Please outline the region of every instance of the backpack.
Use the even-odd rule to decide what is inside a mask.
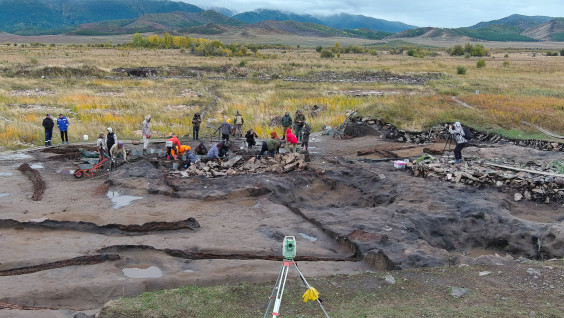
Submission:
[[[463,136],[466,140],[470,141],[473,137],[473,136],[469,128],[463,126],[464,135]]]

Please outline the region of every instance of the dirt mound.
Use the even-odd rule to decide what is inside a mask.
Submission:
[[[145,160],[141,160],[131,163],[127,163],[121,166],[115,171],[114,170],[111,174],[110,180],[115,180],[131,178],[144,178],[152,180],[156,179],[160,179],[163,175],[163,170],[157,168],[152,164]]]
[[[30,167],[28,163],[24,163],[17,168],[17,169],[25,175],[30,179],[33,185],[33,191],[32,200],[36,201],[40,201],[42,199],[46,186],[45,182],[42,179],[40,173],[36,170]]]

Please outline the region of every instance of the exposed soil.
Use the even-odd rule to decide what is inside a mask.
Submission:
[[[278,174],[268,172],[211,178],[204,176],[185,177],[169,172],[161,165],[134,158],[107,176],[102,173],[93,178],[76,179],[71,175],[81,147],[62,146],[26,153],[26,157],[0,154],[0,203],[0,276],[0,305],[4,308],[43,308],[80,310],[100,308],[105,302],[116,297],[137,295],[145,291],[191,285],[208,286],[217,284],[275,280],[281,256],[281,242],[285,235],[295,236],[298,242],[298,258],[307,277],[356,273],[368,270],[391,270],[460,264],[513,264],[514,258],[543,259],[564,257],[563,210],[561,205],[512,201],[512,195],[491,187],[477,187],[414,177],[387,161],[392,154],[401,158],[421,156],[424,148],[442,152],[444,143],[416,145],[387,141],[379,135],[340,140],[314,133],[310,140],[309,164],[307,170]],[[506,144],[487,144],[487,151],[473,151],[483,158],[500,154],[526,162],[532,157],[547,160],[561,159],[561,153],[529,149]],[[41,203],[29,199],[33,187],[27,177],[13,170],[24,162],[42,162],[44,168],[36,169],[47,186]],[[146,268],[155,266],[163,273],[160,277],[132,278],[125,274],[127,268]],[[479,254],[501,253],[513,256],[504,259],[484,256],[474,259],[473,251]],[[243,139],[235,139],[236,148]],[[127,148],[141,147],[126,144]]]

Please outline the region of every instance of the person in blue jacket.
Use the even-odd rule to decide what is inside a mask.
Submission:
[[[61,114],[59,114],[59,118],[57,120],[57,125],[60,131],[61,138],[62,140],[62,142],[64,145],[66,140],[66,144],[69,144],[68,140],[67,129],[68,131],[69,122],[67,118]]]

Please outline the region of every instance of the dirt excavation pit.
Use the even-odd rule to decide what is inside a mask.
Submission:
[[[562,206],[553,203],[537,206],[531,201],[513,201],[512,194],[491,186],[449,182],[436,178],[421,178],[394,167],[392,160],[423,155],[423,148],[441,150],[444,144],[413,144],[388,141],[379,135],[339,140],[316,134],[310,144],[318,153],[309,155],[310,162],[299,165],[305,157],[296,156],[260,161],[244,156],[231,166],[226,162],[216,167],[198,166],[204,173],[182,173],[157,162],[134,157],[107,177],[78,179],[57,172],[60,167],[72,165],[79,148],[56,147],[46,152],[28,152],[30,158],[14,158],[0,161],[0,193],[10,193],[0,197],[0,208],[4,211],[0,223],[0,284],[0,302],[13,306],[81,310],[100,308],[107,301],[117,297],[138,295],[143,292],[189,285],[205,286],[238,282],[275,281],[280,264],[282,239],[288,234],[297,237],[299,266],[306,277],[352,273],[370,270],[390,270],[462,264],[510,264],[520,257],[543,260],[564,257],[564,231]],[[46,185],[43,201],[30,200],[31,186],[23,174],[8,174],[23,162],[45,161],[41,176]],[[492,146],[515,157],[522,150],[499,144]],[[534,158],[553,160],[551,152],[528,153]],[[115,198],[130,197],[125,204],[116,204]],[[212,173],[213,168],[226,176]],[[359,153],[374,150],[371,154]]]

